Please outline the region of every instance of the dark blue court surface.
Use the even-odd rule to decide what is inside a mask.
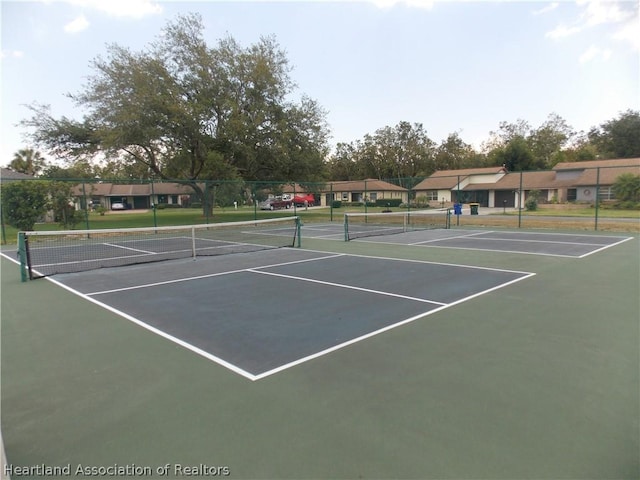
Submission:
[[[582,258],[632,239],[633,238],[617,235],[596,235],[590,234],[511,231],[499,231],[456,229],[418,230],[404,233],[384,234],[353,240],[359,242],[367,242],[457,249],[474,250],[578,258]],[[322,225],[304,225],[303,230],[303,238],[324,238],[344,241],[344,228],[335,224],[324,224]],[[367,229],[359,224],[357,228]]]
[[[532,273],[362,256],[325,253],[293,249],[281,249],[272,251],[193,260],[182,260],[56,276],[56,281],[127,318],[248,378],[256,380],[405,323],[417,320],[445,308],[529,277]]]

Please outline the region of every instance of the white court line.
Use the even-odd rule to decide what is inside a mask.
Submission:
[[[407,245],[418,245],[435,242],[439,241],[443,241],[460,238],[467,238],[488,233],[493,233],[493,231],[489,231],[487,232],[478,232],[464,235],[460,235],[429,240],[418,242],[410,243]]]
[[[251,270],[252,269],[243,268],[245,269],[240,269],[203,275],[190,277],[186,277],[177,279],[132,286],[89,293],[83,295],[91,296],[126,291],[152,287],[195,280],[244,272]],[[345,254],[334,254],[323,257],[278,263],[274,264],[257,267],[253,267],[253,269],[269,268],[294,264],[314,261],[343,256]]]
[[[324,281],[308,278],[262,271],[251,269],[247,269],[247,271],[260,274],[292,279],[294,280],[315,283],[324,285],[370,293],[415,301],[443,306],[445,303],[433,301],[425,299],[386,292],[348,285]]]
[[[256,376],[227,361],[176,337],[146,323],[124,312],[97,300],[49,277],[46,277],[47,280],[84,299],[103,308],[152,332],[193,352],[226,368],[240,375],[253,381],[257,380]]]
[[[184,341],[117,309],[95,299],[49,277],[45,277],[47,280],[78,296],[162,337],[226,368],[252,381],[256,381],[309,361],[315,359],[369,338],[428,316],[445,309],[526,279],[536,275],[535,273],[517,272],[506,270],[445,264],[433,262],[424,262],[419,261],[415,263],[422,263],[443,265],[518,273],[523,275],[519,278],[515,279],[463,298],[448,304],[443,304],[439,307],[395,323],[318,352],[280,366],[268,371],[256,375]],[[335,254],[327,257],[282,263],[283,265],[343,256],[345,254]],[[384,259],[384,257],[373,257],[361,255],[352,255],[360,257]],[[15,263],[20,263],[1,253],[0,254]],[[389,260],[414,261],[410,260],[388,258]],[[267,266],[258,268],[267,268]]]
[[[602,243],[598,243],[596,244],[592,243],[570,242],[561,241],[553,240],[538,240],[526,239],[504,238],[482,238],[478,240],[485,241],[498,241],[512,242],[531,243],[554,244],[566,245],[587,246],[602,246]],[[447,238],[443,240],[448,240]]]
[[[343,256],[350,256],[362,258],[369,258],[381,260],[387,260],[405,262],[424,264],[429,264],[461,268],[483,270],[501,272],[523,274],[528,275],[532,272],[528,272],[488,267],[468,265],[440,262],[421,260],[389,257],[384,257],[369,255],[348,253]],[[302,250],[318,253],[328,253],[323,251],[308,249],[304,249]],[[407,245],[405,244],[396,244],[399,245]],[[436,247],[440,249],[444,247]]]
[[[627,237],[620,241],[610,245],[603,246],[602,248],[594,250],[594,251],[586,253],[579,257],[577,258],[584,258],[588,256],[604,250],[609,248],[620,244],[633,239],[633,237]],[[622,238],[620,237],[610,237],[613,238]]]
[[[104,242],[100,244],[116,248],[138,252],[151,255],[155,255],[159,253],[155,252],[139,249],[108,243]]]
[[[416,245],[419,247],[423,246],[426,248],[440,248],[486,252],[509,253],[528,255],[548,256],[566,258],[581,258],[575,255],[555,254],[514,250],[494,249],[482,248],[460,247],[433,245]],[[412,246],[406,243],[390,242],[380,242],[358,240],[357,241],[365,243],[384,244],[391,245],[408,246]],[[471,267],[475,269],[480,267]],[[580,243],[575,245],[581,245]]]
[[[388,331],[434,314],[445,309],[499,289],[526,279],[537,274],[531,272],[529,274],[505,283],[463,298],[448,304],[445,304],[439,307],[395,323],[358,337],[313,354],[283,365],[263,373],[254,375],[253,381],[259,380],[301,364],[328,354],[351,345]]]

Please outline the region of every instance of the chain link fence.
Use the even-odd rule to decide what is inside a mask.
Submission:
[[[507,228],[543,228],[593,230],[639,231],[640,207],[640,163],[634,158],[627,163],[618,160],[614,167],[586,168],[577,163],[548,171],[524,172],[509,172],[499,167],[437,172],[428,177],[395,178],[324,182],[256,182],[237,180],[168,181],[164,180],[52,179],[51,209],[40,220],[35,229],[87,229],[163,226],[249,220],[277,216],[300,215],[310,221],[343,222],[344,213],[439,209],[450,213],[452,227],[479,226]],[[0,204],[3,245],[15,232],[9,224],[10,216]],[[3,186],[16,182],[44,181],[40,179],[5,180]],[[625,175],[629,184],[619,182]]]

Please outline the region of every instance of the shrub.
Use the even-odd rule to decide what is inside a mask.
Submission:
[[[38,181],[21,181],[17,182],[12,182],[2,187],[2,198],[3,212],[9,224],[21,230],[26,231],[33,230],[35,224],[47,211],[50,207],[49,196],[49,186],[48,182]]]
[[[342,204],[342,202],[338,200],[334,200],[333,202],[332,200],[331,207],[334,208],[341,208]]]
[[[398,207],[403,203],[401,198],[393,198],[391,199],[376,199],[376,203],[375,201],[376,206],[381,207]]]
[[[538,202],[537,198],[533,197],[529,197],[525,202],[525,209],[528,211],[536,211],[538,206]]]

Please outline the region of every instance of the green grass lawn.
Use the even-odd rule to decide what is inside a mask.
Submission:
[[[73,230],[96,229],[133,228],[197,224],[227,222],[246,221],[287,216],[300,215],[304,220],[331,221],[331,214],[330,209],[309,210],[305,211],[304,208],[297,209],[270,211],[256,210],[250,206],[236,209],[230,208],[217,208],[213,210],[213,215],[207,218],[200,209],[185,208],[157,210],[154,215],[154,211],[148,210],[136,212],[129,211],[123,212],[110,212],[104,215],[93,212],[89,214],[87,221],[82,221],[75,226]],[[18,229],[4,224],[3,243],[10,244],[16,244]],[[52,231],[63,230],[62,226],[57,223],[38,223],[35,227],[35,231]],[[341,221],[344,210],[334,212],[334,219]]]
[[[539,208],[534,211],[521,210],[523,215],[542,216],[569,217],[581,217],[594,218],[596,211],[594,207],[584,207],[586,208],[570,209],[551,209]],[[598,216],[605,218],[636,218],[640,219],[640,210],[628,210],[604,208],[600,208],[598,211]],[[508,215],[518,215],[518,211],[505,213]]]
[[[342,222],[344,213],[350,212],[365,212],[365,207],[318,208],[308,209],[300,208],[287,210],[267,211],[257,210],[252,207],[241,207],[237,209],[231,208],[215,208],[211,217],[207,218],[200,209],[187,208],[173,209],[160,209],[155,211],[155,216],[153,210],[117,212],[108,212],[104,216],[92,211],[88,217],[88,221],[81,222],[75,226],[74,230],[93,229],[132,228],[196,224],[243,221],[297,215],[307,222],[326,222],[333,221]],[[521,215],[590,218],[595,217],[595,209],[590,207],[575,209],[549,209],[541,208],[532,212],[523,210]],[[599,218],[633,218],[640,219],[640,210],[618,210],[603,208],[598,211]],[[17,229],[8,225],[4,225],[3,238],[3,244],[16,244]],[[63,229],[58,223],[40,223],[35,226],[36,231],[54,231]],[[367,207],[367,212],[374,213],[382,211],[383,207]],[[507,216],[519,215],[517,211],[506,212]],[[394,208],[393,211],[402,211],[402,208]],[[501,211],[498,215],[504,215]]]

